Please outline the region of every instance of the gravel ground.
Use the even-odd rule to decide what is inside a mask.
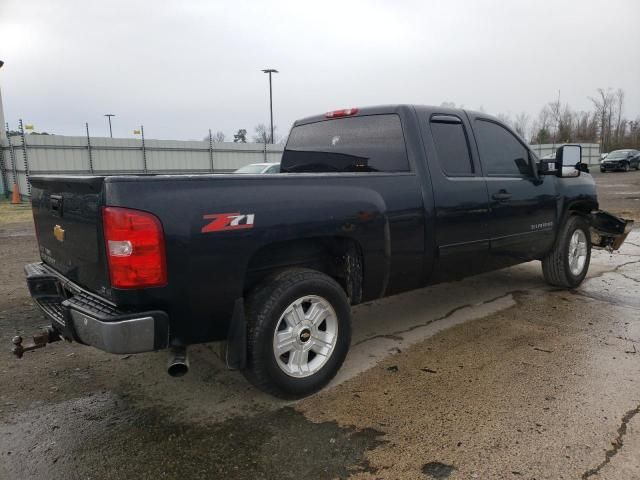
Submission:
[[[595,253],[587,282],[573,292],[555,291],[544,284],[536,262],[359,306],[355,309],[353,349],[337,379],[324,391],[300,402],[281,402],[254,390],[239,373],[225,370],[215,344],[196,346],[191,353],[192,371],[179,380],[166,376],[164,352],[127,356],[114,356],[76,344],[56,343],[16,361],[7,352],[12,335],[32,332],[44,322],[28,297],[21,266],[38,258],[28,212],[11,210],[0,204],[0,254],[3,261],[3,281],[0,285],[0,345],[7,346],[0,355],[0,472],[0,478],[41,479],[168,478],[280,479],[284,478],[479,479],[640,478],[640,231],[634,231],[619,254]],[[640,222],[640,172],[596,174],[602,208]]]

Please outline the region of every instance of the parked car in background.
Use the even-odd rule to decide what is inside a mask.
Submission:
[[[234,173],[239,174],[269,174],[280,173],[280,163],[256,163],[247,165],[236,170]]]
[[[640,168],[640,151],[631,149],[625,149],[623,150],[617,150],[609,153],[600,163],[600,171],[604,172],[616,170],[628,171],[632,168],[639,170]]]

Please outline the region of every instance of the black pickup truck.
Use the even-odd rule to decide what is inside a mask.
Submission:
[[[592,246],[618,249],[632,224],[598,210],[595,184],[582,163],[580,146],[562,146],[552,164],[538,160],[524,141],[501,121],[482,113],[424,106],[398,105],[334,111],[295,122],[281,161],[281,173],[272,175],[231,175],[35,176],[31,178],[33,212],[41,260],[24,268],[32,297],[52,325],[29,341],[14,337],[14,353],[19,355],[62,337],[118,354],[170,349],[169,374],[180,375],[188,370],[187,345],[225,340],[228,366],[242,369],[252,384],[286,399],[303,396],[322,388],[340,368],[350,344],[350,305],[533,260],[541,260],[545,279],[554,286],[573,288],[580,284],[587,274]]]

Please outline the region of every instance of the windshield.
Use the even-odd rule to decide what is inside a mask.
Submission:
[[[262,173],[266,166],[267,165],[261,164],[251,164],[240,168],[233,173],[244,174],[257,174]]]
[[[609,153],[606,158],[609,159],[615,159],[622,158],[626,158],[629,152],[630,151],[615,151],[610,153]]]

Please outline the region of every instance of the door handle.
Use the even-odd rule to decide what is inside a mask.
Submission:
[[[493,194],[492,197],[495,200],[500,201],[504,201],[509,200],[512,196],[513,195],[505,190],[501,190],[498,192]]]

